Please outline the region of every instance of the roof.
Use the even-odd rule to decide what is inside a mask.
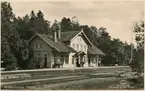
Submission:
[[[68,31],[66,32],[61,32],[61,37],[62,41],[69,41],[79,33],[81,31]]]
[[[81,33],[82,33],[82,37],[85,38],[86,42],[90,45],[92,45],[91,41],[90,41],[83,31],[84,30],[79,30],[77,31],[73,31],[61,32],[61,39],[63,42],[67,42],[70,41],[76,36]]]
[[[88,54],[97,55],[105,55],[101,50],[94,45],[90,46],[88,46]]]
[[[60,52],[76,52],[74,49],[66,45],[58,39],[57,43],[56,41],[55,43],[48,35],[44,34],[39,34],[39,33],[35,35],[31,38],[34,38],[36,36],[38,36],[45,42],[50,46]],[[32,39],[29,40],[31,41]]]

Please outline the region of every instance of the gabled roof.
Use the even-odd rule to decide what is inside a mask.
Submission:
[[[91,46],[93,44],[91,42],[83,31],[84,30],[79,30],[77,31],[73,31],[61,32],[61,40],[65,42],[70,41],[74,38],[76,38],[74,37],[82,33],[83,37],[87,40],[87,44],[88,42]]]
[[[40,34],[38,33],[32,37],[29,42],[36,36],[38,36],[39,37],[51,47],[60,52],[76,52],[74,49],[66,45],[58,39],[57,43],[56,41],[55,43],[49,36],[45,34]]]
[[[81,31],[68,31],[66,32],[61,32],[61,37],[62,41],[69,41],[79,33]]]
[[[88,46],[88,54],[97,55],[105,55],[103,52],[94,45],[90,46]]]

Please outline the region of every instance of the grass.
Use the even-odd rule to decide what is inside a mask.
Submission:
[[[102,68],[104,69],[90,70],[78,70],[74,72],[57,72],[53,74],[49,74],[54,72],[39,72],[33,73],[33,76],[29,78],[17,79],[11,79],[3,80],[3,82],[8,81],[24,80],[33,79],[44,78],[48,78],[66,76],[73,75],[77,75],[82,76],[80,75],[85,75],[90,78],[88,79],[75,80],[71,81],[65,82],[64,83],[63,78],[61,82],[53,81],[56,83],[45,82],[47,83],[40,83],[33,85],[28,85],[30,84],[19,86],[9,87],[7,87],[11,89],[34,90],[65,90],[100,90],[105,90],[111,89],[109,90],[116,89],[132,89],[130,88],[112,88],[112,86],[116,85],[120,85],[120,78],[113,77],[117,74],[121,72],[118,71],[128,71],[128,69],[124,68],[108,68],[110,69]],[[100,73],[107,73],[109,74],[101,75],[94,75]]]
[[[108,88],[112,86],[110,85],[119,84],[119,80],[118,78],[110,77],[108,78],[98,78],[86,79],[78,81],[67,82],[58,84],[54,84],[48,85],[50,84],[45,84],[37,86],[32,86],[28,87],[28,89],[37,90],[35,89],[43,90],[47,90],[45,89],[50,90],[96,90],[97,88],[97,90],[101,89],[99,90],[103,89],[103,90],[108,89],[112,89],[113,88]]]
[[[135,88],[134,87],[129,85],[131,83],[127,82],[127,87],[126,85],[122,86],[120,83],[120,82],[122,79],[123,78],[109,77],[104,78],[104,77],[102,78],[93,78],[81,80],[77,80],[73,81],[65,82],[50,84],[40,84],[31,86],[27,86],[24,88],[20,88],[24,90],[24,89],[27,90],[120,90],[118,89],[123,90],[137,89]],[[20,89],[18,86],[17,89]],[[124,79],[127,81],[129,80]]]

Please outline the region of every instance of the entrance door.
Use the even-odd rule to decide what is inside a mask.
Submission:
[[[79,60],[77,57],[76,62],[76,67],[80,67]]]
[[[44,68],[47,68],[47,54],[45,54],[44,57]]]
[[[90,66],[90,60],[91,60],[89,56],[88,58],[88,66]]]

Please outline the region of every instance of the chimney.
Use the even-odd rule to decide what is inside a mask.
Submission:
[[[54,35],[53,36],[54,42],[57,42],[57,33],[58,32],[54,31]]]
[[[58,33],[58,38],[61,39],[61,31],[59,27],[58,31],[57,35]]]

